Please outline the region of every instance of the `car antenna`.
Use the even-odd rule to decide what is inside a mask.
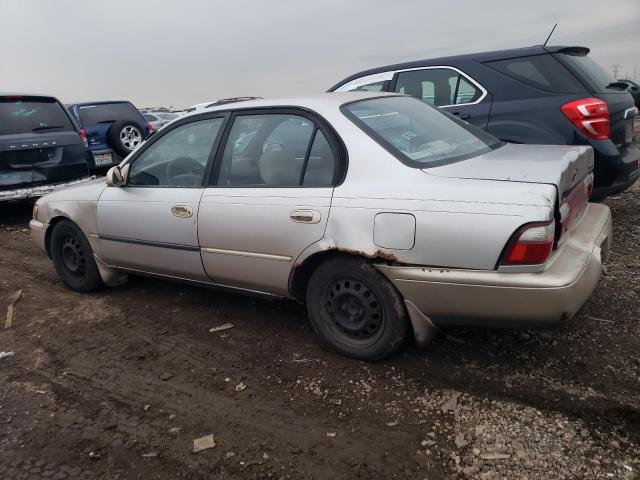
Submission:
[[[556,23],[552,29],[543,45],[544,46],[546,46],[548,42],[555,30],[558,24]]]

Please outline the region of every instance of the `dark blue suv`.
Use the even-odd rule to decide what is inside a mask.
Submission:
[[[100,101],[72,104],[66,105],[81,128],[80,134],[86,138],[89,150],[89,163],[94,171],[103,171],[117,164],[137,147],[154,129],[130,101]]]
[[[392,65],[364,71],[346,78],[331,88],[330,92],[358,90],[399,92],[411,95],[443,109],[507,142],[538,144],[591,145],[595,155],[595,188],[591,199],[600,200],[609,195],[620,192],[631,186],[640,175],[640,150],[632,148],[634,118],[637,114],[633,99],[625,90],[627,86],[617,81],[588,57],[589,49],[584,47],[537,46],[524,48],[446,57]]]

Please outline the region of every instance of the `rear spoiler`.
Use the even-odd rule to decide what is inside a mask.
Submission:
[[[590,49],[586,47],[574,46],[572,47],[565,47],[561,49],[558,50],[557,53],[562,53],[570,55],[579,56],[585,56],[589,54],[590,53]]]

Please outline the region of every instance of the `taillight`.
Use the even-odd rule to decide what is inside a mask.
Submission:
[[[527,265],[544,263],[549,257],[553,247],[555,235],[555,227],[554,220],[549,222],[528,224],[516,231],[506,250],[501,263],[503,265]]]
[[[87,134],[85,129],[81,129],[79,133],[85,147],[88,147],[88,143]]]
[[[562,105],[561,110],[566,117],[582,132],[590,138],[595,139],[608,139],[610,136],[610,119],[608,105],[605,101],[597,98],[587,98],[570,102]]]
[[[152,133],[154,129],[153,125],[149,122],[147,123],[147,127],[148,135],[150,135]]]

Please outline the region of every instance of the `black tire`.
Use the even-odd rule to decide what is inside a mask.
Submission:
[[[90,245],[83,233],[75,224],[67,220],[63,220],[54,225],[51,235],[50,251],[55,268],[59,276],[67,287],[73,291],[85,293],[96,290],[103,285]]]
[[[121,156],[125,157],[135,149],[142,141],[146,136],[146,132],[144,132],[136,122],[129,120],[115,121],[107,131],[107,140],[112,149]],[[139,141],[134,147],[131,142],[121,139],[121,133],[126,129],[132,129],[132,133],[134,130],[139,137]]]
[[[391,283],[373,266],[365,260],[354,258],[337,258],[321,264],[311,276],[306,293],[306,303],[312,325],[321,338],[331,347],[342,354],[356,359],[369,361],[382,359],[397,350],[403,343],[409,331],[407,313],[400,295]]]

